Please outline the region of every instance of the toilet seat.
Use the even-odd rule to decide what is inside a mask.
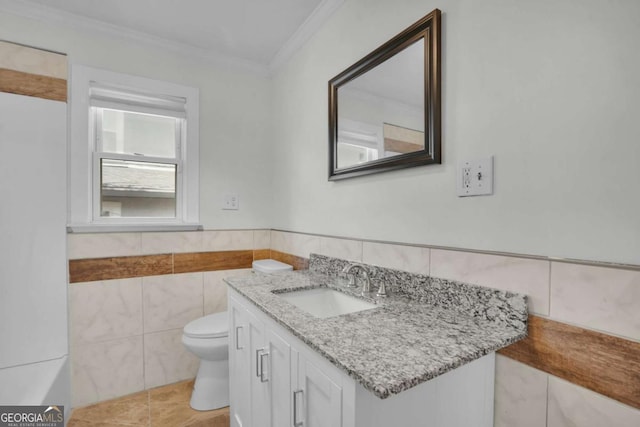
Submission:
[[[228,336],[228,315],[226,311],[205,316],[192,321],[185,326],[183,332],[185,336],[192,338],[219,338]]]

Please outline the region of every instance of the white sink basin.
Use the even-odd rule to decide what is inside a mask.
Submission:
[[[326,318],[370,309],[378,307],[377,305],[332,289],[326,288],[316,288],[307,290],[294,291],[283,293],[277,293],[280,297],[292,304],[314,316],[320,318]]]

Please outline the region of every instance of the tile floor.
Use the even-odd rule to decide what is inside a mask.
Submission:
[[[213,411],[196,411],[190,408],[189,401],[194,381],[190,380],[156,388],[116,399],[74,409],[67,427],[124,427],[141,426],[164,427],[229,427],[229,409],[225,408]]]

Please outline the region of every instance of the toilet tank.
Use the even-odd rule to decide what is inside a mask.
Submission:
[[[267,274],[294,270],[291,265],[275,260],[271,259],[264,259],[262,260],[257,260],[252,263],[253,270],[259,272]]]

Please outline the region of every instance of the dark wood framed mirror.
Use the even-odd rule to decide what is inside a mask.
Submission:
[[[336,180],[397,169],[441,163],[441,43],[440,39],[441,11],[436,9],[329,81],[329,180]]]

